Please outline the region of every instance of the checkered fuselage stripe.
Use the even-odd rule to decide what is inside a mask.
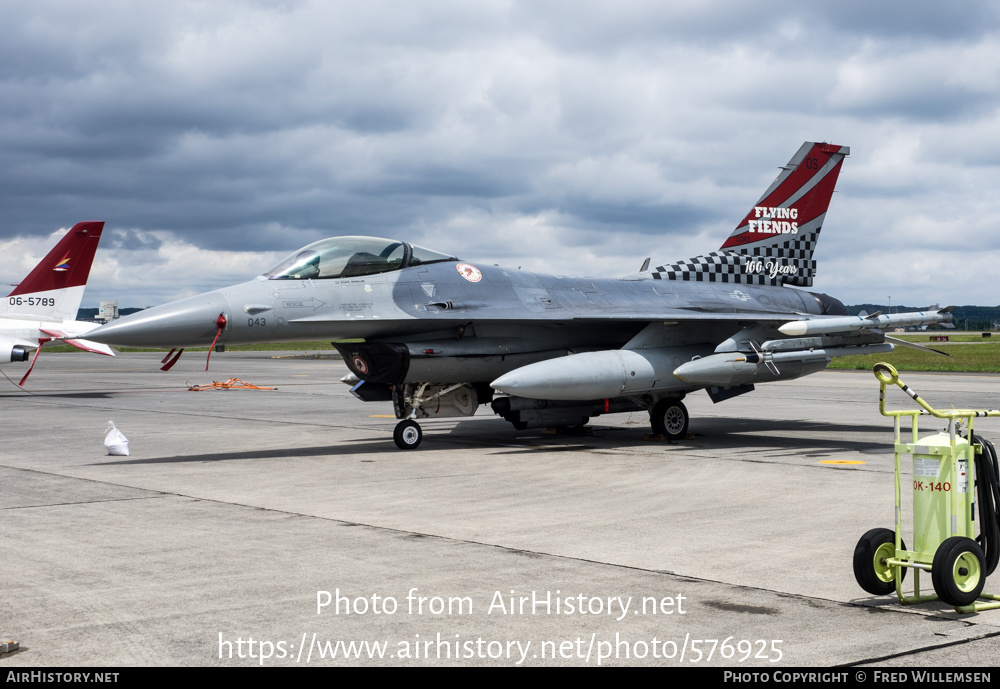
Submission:
[[[747,246],[740,250],[721,250],[657,268],[652,273],[653,279],[680,280],[757,285],[776,285],[785,284],[808,287],[812,285],[816,270],[816,261],[811,258],[818,239],[820,227],[804,236],[798,236],[778,244]],[[795,274],[771,274],[769,263],[795,267]],[[760,264],[756,270],[747,269],[752,262]]]

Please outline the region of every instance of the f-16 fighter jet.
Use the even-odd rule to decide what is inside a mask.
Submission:
[[[576,278],[542,274],[470,262],[399,240],[356,236],[333,237],[306,246],[248,282],[159,306],[121,319],[88,335],[91,339],[109,344],[182,348],[205,345],[330,339],[345,359],[353,394],[365,401],[391,401],[398,420],[393,439],[401,449],[417,448],[422,438],[419,418],[472,415],[484,404],[518,428],[579,426],[604,413],[647,410],[653,432],[674,440],[685,436],[690,416],[681,399],[702,388],[717,402],[752,391],[756,384],[797,378],[825,369],[832,357],[892,351],[883,328],[950,321],[948,309],[909,313],[850,316],[837,298],[809,291],[816,269],[814,251],[848,147],[806,142],[715,252],[649,269],[647,262],[638,273],[617,278]]]

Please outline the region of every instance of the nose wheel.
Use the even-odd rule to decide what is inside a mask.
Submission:
[[[411,419],[406,419],[398,423],[394,429],[393,438],[397,447],[404,450],[411,450],[418,447],[422,439],[422,429],[416,422]]]

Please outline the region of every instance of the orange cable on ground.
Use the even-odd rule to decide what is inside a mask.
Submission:
[[[200,391],[218,389],[243,389],[266,390],[276,390],[276,387],[262,387],[247,383],[237,378],[231,378],[224,382],[214,381],[209,385],[195,385],[188,388],[189,391]]]

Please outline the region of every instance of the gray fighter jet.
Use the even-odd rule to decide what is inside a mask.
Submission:
[[[849,316],[841,301],[799,288],[811,286],[816,267],[813,254],[847,147],[806,142],[716,252],[650,269],[648,258],[638,273],[615,279],[562,277],[468,262],[406,242],[372,237],[344,236],[322,240],[294,252],[271,269],[248,282],[145,310],[88,333],[89,340],[125,346],[173,347],[162,368],[171,368],[185,347],[330,339],[345,359],[353,394],[365,401],[392,401],[398,420],[393,440],[403,450],[418,447],[423,436],[417,418],[472,415],[484,403],[517,428],[582,426],[603,413],[648,410],[653,432],[674,440],[685,436],[690,418],[682,400],[686,394],[704,388],[715,403],[753,390],[755,384],[801,377],[825,369],[832,357],[892,351],[884,327],[950,322],[949,309],[899,314]]]

